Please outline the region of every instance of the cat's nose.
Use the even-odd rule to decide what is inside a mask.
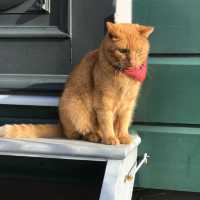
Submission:
[[[130,52],[129,59],[129,63],[131,67],[135,66],[136,60],[136,54],[135,56],[134,52]]]
[[[135,65],[135,61],[132,57],[129,62],[130,62],[130,66],[133,67]]]

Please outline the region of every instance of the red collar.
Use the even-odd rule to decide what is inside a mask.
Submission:
[[[130,68],[123,70],[123,73],[129,76],[138,81],[142,82],[146,79],[147,71],[147,63],[146,63],[142,64],[142,65],[138,67]]]

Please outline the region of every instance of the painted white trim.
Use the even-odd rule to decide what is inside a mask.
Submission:
[[[7,105],[17,105],[34,106],[58,106],[59,98],[60,97],[52,96],[43,96],[25,95],[0,95],[0,104]]]
[[[143,158],[137,166],[135,170],[134,169],[134,174],[136,174],[143,165],[143,164],[147,164],[148,160],[148,159],[150,156],[146,153],[145,152]]]
[[[116,9],[115,18],[115,22],[120,23],[132,23],[132,0],[117,0],[116,3]]]
[[[132,190],[133,192],[135,174],[131,171],[131,176],[133,176],[133,177],[130,181],[125,181],[126,176],[132,166],[136,167],[135,162],[136,164],[137,156],[137,148],[135,148],[125,159],[121,160],[108,160],[106,167],[104,178],[101,190],[100,199],[98,200],[131,200],[132,196]]]
[[[107,145],[103,144],[95,143],[79,140],[73,140],[49,138],[25,139],[9,139],[0,137],[0,155],[12,155],[18,156],[18,155],[22,156],[41,157],[46,158],[46,157],[66,159],[71,159],[71,158],[80,160],[85,159],[92,160],[105,161],[114,160],[118,162],[119,160],[123,162],[128,157],[134,160],[134,164],[136,157],[136,153],[139,143],[135,142],[129,145]],[[130,170],[132,163],[127,168],[127,169],[124,173],[124,177]],[[134,142],[135,138],[139,137],[137,134],[132,136]],[[6,137],[6,135],[2,135]]]

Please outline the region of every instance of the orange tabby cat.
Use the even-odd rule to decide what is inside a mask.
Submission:
[[[70,139],[76,139],[83,138],[89,141],[96,142],[101,142],[105,144],[127,144],[131,143],[131,138],[128,132],[128,128],[131,122],[137,99],[141,86],[146,74],[146,63],[148,58],[149,48],[148,36],[153,32],[153,28],[136,24],[115,24],[107,21],[107,28],[108,32],[101,44],[99,49],[88,53],[74,69],[66,83],[64,91],[60,99],[59,108],[59,113],[61,126],[49,124],[45,125],[7,125],[0,127],[0,135],[9,138],[25,138],[48,137],[59,137],[63,135]]]

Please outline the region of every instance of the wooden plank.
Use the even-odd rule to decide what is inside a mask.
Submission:
[[[106,168],[103,183],[100,198],[100,200],[127,200],[131,200],[134,183],[135,176],[134,171],[136,167],[137,161],[136,163],[137,157],[137,149],[135,149],[123,160],[108,160]],[[133,179],[125,181],[125,177],[127,176],[130,171],[131,168],[133,168],[130,175],[132,175]]]
[[[0,27],[0,38],[3,39],[13,38],[15,39],[19,38],[20,39],[34,38],[45,39],[51,38],[52,39],[66,39],[70,37],[68,34],[61,31],[55,26],[15,26],[2,26],[4,27]]]
[[[50,119],[57,121],[58,115],[57,108],[53,107],[32,106],[24,106],[16,105],[18,106],[10,105],[0,105],[0,111],[1,109],[0,116],[0,125],[3,124],[10,122],[8,123],[17,123],[18,119],[19,121],[19,123],[27,123],[27,120],[33,121],[36,120],[38,124],[39,123],[41,118],[43,121]],[[22,120],[25,119],[25,121]]]
[[[140,170],[137,176],[136,186],[141,187],[147,188],[175,190],[185,191],[200,192],[200,175],[199,171],[200,159],[200,147],[199,143],[200,139],[200,128],[195,128],[160,126],[146,126],[136,125],[133,129],[137,130],[142,139],[142,143],[139,147],[139,151],[138,155],[140,155],[147,151],[150,157],[148,165]]]
[[[200,1],[196,0],[169,0],[165,1],[157,0],[135,0],[133,7],[134,21],[138,23],[151,25],[155,27],[155,31],[152,37],[152,46],[151,53],[178,53],[176,54],[184,53],[200,53],[200,36],[199,38],[200,27],[198,26],[200,17],[199,6],[200,8]]]
[[[133,143],[129,145],[109,145],[99,144],[83,141],[76,140],[58,139],[45,139],[41,138],[35,139],[8,139],[0,138],[0,155],[15,156],[35,157],[50,158],[66,159],[89,160],[109,160],[107,159],[120,160],[126,158],[130,152],[137,148],[140,143],[140,137],[135,134],[133,137]]]
[[[139,122],[164,123],[196,124],[200,124],[200,109],[198,109],[200,100],[200,92],[199,87],[200,81],[199,77],[200,71],[200,57],[155,57],[150,59],[150,65],[148,71],[148,76],[143,88],[141,95],[139,99],[139,103],[136,112],[136,116],[135,121]]]

